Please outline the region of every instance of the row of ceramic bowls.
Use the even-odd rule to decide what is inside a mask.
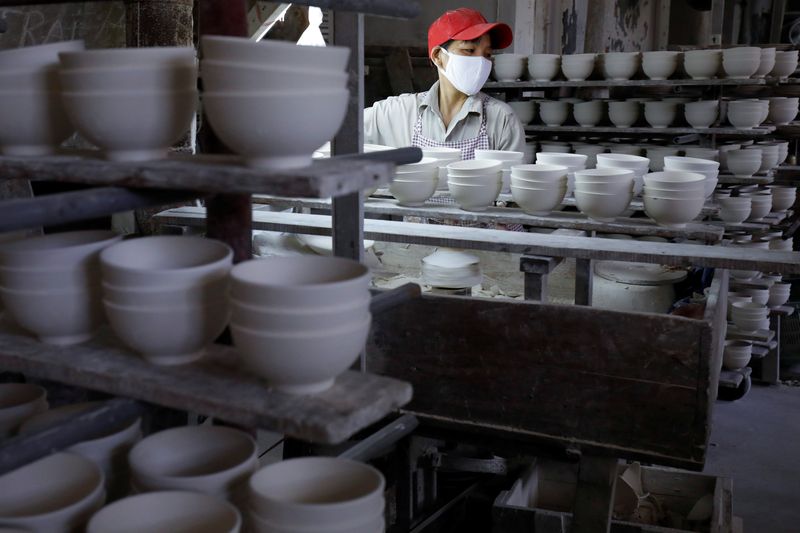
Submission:
[[[379,471],[365,464],[337,458],[299,458],[275,463],[259,469],[257,442],[247,433],[228,427],[202,425],[176,428],[155,433],[137,442],[129,439],[120,474],[129,478],[129,487],[116,502],[103,507],[104,502],[116,499],[105,494],[104,472],[96,462],[73,449],[48,456],[0,476],[0,527],[15,527],[36,531],[60,531],[84,530],[93,533],[142,531],[168,533],[173,531],[234,532],[244,528],[259,533],[380,533],[384,528],[384,477]],[[69,406],[36,429],[42,430],[70,417]],[[98,439],[74,445],[100,447]],[[120,439],[123,430],[104,437]]]
[[[774,124],[787,124],[795,119],[798,113],[798,97],[780,97],[765,99],[748,99],[723,101],[723,113],[720,117],[720,102],[716,100],[693,101],[688,98],[675,97],[661,100],[649,99],[631,99],[618,101],[565,99],[557,100],[523,100],[507,102],[523,124],[531,124],[538,115],[545,126],[555,127],[563,125],[571,120],[583,127],[594,127],[607,120],[617,128],[629,128],[638,123],[642,117],[651,128],[664,128],[672,126],[680,119],[681,106],[684,120],[694,128],[708,128],[719,121],[727,120],[732,126],[742,129],[757,127],[768,120]]]
[[[719,217],[724,221],[731,224],[738,224],[746,221],[755,222],[760,221],[771,212],[783,212],[793,207],[797,200],[796,187],[786,186],[769,186],[767,189],[741,193],[737,196],[731,196],[728,190],[726,195],[721,191],[717,193],[715,201],[720,206]],[[791,250],[791,241],[785,240],[789,246]],[[779,249],[780,245],[776,242],[775,247]]]
[[[646,77],[653,80],[665,80],[682,70],[679,76],[701,80],[710,79],[718,76],[737,79],[772,77],[785,78],[793,74],[798,66],[798,51],[778,51],[774,48],[738,47],[721,50],[692,50],[684,52],[671,51],[590,53],[565,55],[547,54],[535,54],[528,56],[522,54],[506,53],[496,55],[493,60],[493,76],[497,81],[506,82],[516,81],[527,77],[534,81],[547,82],[558,78],[561,73],[565,79],[572,81],[583,81],[595,74],[607,80],[628,80],[634,78],[641,70]]]
[[[198,69],[195,49],[174,47],[85,50],[80,40],[0,51],[0,84],[4,92],[0,104],[0,152],[10,155],[44,155],[53,153],[75,130],[102,150],[107,159],[122,161],[144,161],[164,158],[172,145],[188,132],[198,109]],[[309,165],[313,151],[331,138],[343,123],[349,97],[346,68],[350,49],[342,47],[306,47],[279,41],[254,42],[248,39],[204,35],[202,42],[204,59],[201,65],[204,110],[211,126],[224,143],[251,166],[275,170]]]
[[[280,390],[292,393],[314,393],[331,387],[336,376],[348,368],[364,347],[371,323],[368,269],[357,262],[336,258],[313,256],[251,260],[232,267],[232,250],[220,241],[195,237],[158,236],[122,241],[117,235],[106,231],[75,231],[13,241],[0,245],[0,297],[12,320],[47,343],[66,346],[90,339],[106,320],[121,341],[151,363],[162,365],[185,364],[199,359],[230,322],[235,345],[246,368]]]

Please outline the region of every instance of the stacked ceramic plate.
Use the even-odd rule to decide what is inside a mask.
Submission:
[[[574,189],[574,172],[580,170],[586,169],[588,156],[580,154],[558,153],[550,153],[538,152],[536,156],[535,162],[553,165],[565,166],[568,168],[567,181],[567,196],[571,195]]]
[[[528,57],[522,54],[506,53],[498,54],[493,57],[493,72],[494,78],[498,81],[505,82],[516,81],[522,78],[528,67]]]
[[[760,67],[762,50],[760,47],[738,47],[722,50],[723,57],[722,64],[727,77],[735,79],[747,79],[756,74]]]
[[[767,329],[769,328],[769,319],[768,317],[769,309],[765,304],[752,302],[750,303],[737,303],[732,305],[732,319],[735,325],[743,330],[749,332]]]
[[[641,64],[641,54],[638,52],[614,52],[602,54],[602,68],[605,79],[610,80],[630,80],[637,72]]]
[[[719,216],[722,220],[728,223],[735,224],[743,223],[750,215],[751,211],[752,201],[750,196],[740,196],[738,197],[718,197],[716,200],[720,207]]]
[[[437,160],[438,174],[437,190],[447,190],[447,164],[462,160],[462,155],[461,150],[455,148],[437,147],[432,147],[428,148],[422,148],[424,158],[432,158]]]
[[[390,192],[398,201],[401,206],[421,206],[435,193],[439,179],[439,160],[433,158],[424,157],[417,163],[397,166],[394,178],[389,187]]]
[[[681,228],[696,218],[701,212],[706,199],[704,182],[707,178],[702,174],[680,171],[666,171],[648,174],[644,175],[644,204],[645,212],[660,225],[668,227]]]
[[[782,212],[792,208],[796,202],[797,194],[797,187],[785,186],[774,185],[767,188],[772,192],[772,211],[777,212]]]
[[[313,151],[334,136],[343,122],[349,97],[346,68],[350,51],[344,47],[310,47],[274,40],[258,42],[246,38],[203,36],[203,59],[201,73],[204,88],[203,101],[205,113],[215,132],[230,149],[242,155],[250,166],[274,169],[296,168],[310,164]]]
[[[534,119],[536,115],[536,102],[533,100],[517,100],[515,101],[508,101],[507,103],[512,109],[517,117],[523,125],[531,123]]]
[[[727,102],[727,119],[734,127],[742,129],[750,129],[758,126],[765,120],[768,115],[768,101],[762,102],[758,100],[737,100]],[[767,108],[765,116],[765,103]]]
[[[635,184],[634,195],[640,195],[643,185],[643,177],[648,171],[650,164],[649,159],[641,156],[622,154],[599,154],[597,157],[597,168],[616,168],[634,171]]]
[[[45,389],[37,385],[18,383],[1,383],[0,388],[0,440],[9,437],[14,434],[21,425],[38,414],[47,411],[49,405],[47,401],[47,393]]]
[[[459,289],[472,287],[481,283],[482,277],[479,258],[474,255],[455,250],[441,249],[422,259],[421,271],[424,282],[431,287]]]
[[[794,74],[797,69],[798,63],[798,50],[792,50],[790,51],[777,51],[775,55],[775,65],[770,74],[772,76],[782,78],[788,77]]]
[[[684,113],[686,121],[694,128],[708,128],[717,121],[718,115],[719,101],[714,100],[704,101],[689,102],[684,104]]]
[[[59,233],[7,242],[0,245],[0,297],[6,310],[17,323],[34,334],[43,342],[58,345],[72,345],[89,340],[104,321],[103,310],[101,305],[99,255],[103,249],[119,241],[121,237],[109,231],[79,231],[75,232]]]
[[[683,64],[685,72],[693,79],[704,80],[714,78],[722,65],[722,52],[719,50],[692,50],[684,52],[684,59]]]
[[[776,167],[782,162],[784,146],[781,144],[774,142],[760,142],[752,146],[755,148],[762,150],[762,166],[760,170],[763,172],[767,172]]]
[[[470,211],[483,211],[493,204],[502,189],[502,161],[490,160],[473,160],[456,161],[448,165],[448,188],[451,195],[463,210]]]
[[[771,193],[762,191],[758,193],[750,194],[751,202],[751,213],[747,220],[751,222],[756,222],[761,220],[770,213],[772,206],[772,197]]]
[[[556,54],[534,54],[528,57],[528,70],[530,79],[536,81],[550,81],[557,77],[561,70],[561,56]]]
[[[769,97],[769,113],[768,118],[771,123],[778,125],[784,125],[794,121],[798,113],[798,97]]]
[[[336,377],[350,367],[364,348],[371,324],[369,284],[372,278],[367,267],[355,261],[334,257],[299,256],[295,257],[272,257],[240,263],[231,270],[231,327],[234,343],[247,369],[266,380],[277,389],[292,394],[307,394],[321,392],[333,386]]]
[[[7,155],[36,156],[51,154],[75,131],[65,111],[61,96],[61,88],[58,77],[59,52],[83,50],[84,41],[68,41],[0,51],[0,86],[2,90],[0,101],[0,152]]]
[[[634,195],[635,175],[634,170],[629,170],[617,168],[597,168],[599,169],[580,170],[575,172],[575,198],[578,209],[591,219],[603,222],[610,222],[625,212]]]
[[[195,48],[191,47],[157,47],[153,48],[125,48],[64,52],[60,53],[60,77],[64,104],[69,117],[80,134],[100,148],[108,159],[122,161],[139,161],[165,158],[169,149],[189,130],[197,109],[197,73]]]
[[[539,112],[542,122],[548,126],[561,126],[568,118],[571,105],[569,102],[561,100],[548,100],[539,102]]]
[[[510,193],[510,179],[512,166],[523,164],[523,160],[525,155],[523,152],[495,150],[475,150],[475,160],[492,160],[501,162],[502,178],[502,186],[501,193]]]
[[[251,477],[249,484],[249,503],[248,516],[250,530],[256,533],[382,533],[385,528],[384,477],[379,471],[365,464],[338,458],[308,457],[283,461],[262,468]]]
[[[750,362],[752,351],[752,343],[748,341],[734,340],[726,340],[723,355],[723,365],[726,369],[735,370],[745,367]]]
[[[206,348],[224,331],[230,315],[227,298],[228,274],[232,264],[233,253],[229,246],[219,241],[197,237],[173,236],[155,236],[128,240],[105,249],[100,256],[103,275],[103,302],[109,322],[120,340],[151,363],[163,365],[185,364],[201,358]]]
[[[729,171],[737,177],[748,178],[752,177],[755,173],[759,172],[762,165],[762,149],[753,147],[748,149],[737,149],[726,152],[726,161]]]
[[[653,80],[665,80],[671,77],[677,69],[681,53],[672,51],[651,51],[642,53],[642,69],[646,76]]]
[[[719,162],[711,160],[688,157],[670,156],[666,156],[664,162],[664,167],[666,171],[685,171],[704,175],[706,179],[704,180],[706,198],[711,196],[718,183],[719,166]]]
[[[511,192],[514,200],[524,212],[533,215],[546,216],[561,204],[567,191],[567,177],[569,170],[567,166],[542,163],[526,165],[512,166],[511,183]]]

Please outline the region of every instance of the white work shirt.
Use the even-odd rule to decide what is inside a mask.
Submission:
[[[411,146],[413,130],[420,113],[422,113],[422,132],[425,137],[441,142],[452,142],[472,139],[479,135],[483,112],[482,97],[486,99],[486,126],[489,139],[490,149],[522,152],[525,144],[525,136],[523,126],[510,107],[505,102],[480,94],[468,97],[446,130],[438,104],[438,80],[427,93],[405,94],[388,98],[378,102],[364,111],[364,142],[389,146],[397,148]]]

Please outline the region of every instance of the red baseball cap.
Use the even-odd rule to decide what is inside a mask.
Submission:
[[[477,39],[485,34],[490,33],[493,49],[504,49],[513,43],[513,31],[506,23],[489,23],[481,13],[473,9],[465,8],[460,8],[445,13],[432,23],[428,31],[428,45],[429,55],[435,47],[443,44],[450,40],[460,40],[469,41]]]

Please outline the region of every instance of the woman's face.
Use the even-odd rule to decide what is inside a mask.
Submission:
[[[471,41],[454,41],[448,46],[447,51],[452,54],[467,56],[471,56],[484,57],[490,60],[493,52],[491,44],[491,39],[487,33],[478,39]],[[441,49],[437,47],[432,53],[431,60],[440,68],[445,69],[448,61],[448,58],[446,54],[441,53]]]

